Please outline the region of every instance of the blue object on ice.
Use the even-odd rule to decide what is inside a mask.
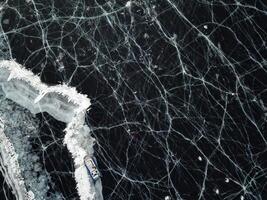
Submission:
[[[97,167],[97,165],[95,159],[90,157],[88,155],[84,157],[84,163],[88,171],[88,172],[92,179],[94,183],[100,178],[100,173]]]

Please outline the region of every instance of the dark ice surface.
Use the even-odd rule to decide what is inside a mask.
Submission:
[[[195,200],[267,200],[267,44],[267,2],[263,0],[138,0],[134,1],[108,0],[1,0],[0,5],[1,24],[6,44],[9,57],[36,73],[47,84],[65,84],[76,87],[79,92],[88,95],[92,103],[86,119],[96,140],[95,153],[102,177],[104,200],[168,200],[172,199]],[[73,195],[65,199],[78,199],[74,183],[71,177],[60,183],[67,190],[73,191]],[[45,128],[47,132],[57,134],[58,129],[49,129],[59,123],[55,121]],[[72,166],[71,161],[65,161],[71,172]],[[52,152],[60,151],[53,146]]]

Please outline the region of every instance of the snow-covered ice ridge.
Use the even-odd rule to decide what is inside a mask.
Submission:
[[[95,138],[91,137],[89,128],[85,123],[85,115],[86,111],[90,105],[90,100],[84,95],[78,93],[75,88],[72,88],[65,85],[48,86],[41,82],[40,78],[24,68],[24,67],[12,60],[4,60],[0,62],[0,85],[7,98],[27,109],[32,113],[35,114],[42,112],[47,112],[56,119],[67,124],[65,131],[66,133],[64,141],[74,160],[75,168],[75,178],[77,185],[77,189],[81,200],[102,200],[102,186],[100,178],[94,183],[89,176],[83,160],[86,155],[93,157],[94,149],[93,151],[94,139]]]

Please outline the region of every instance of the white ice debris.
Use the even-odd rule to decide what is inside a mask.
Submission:
[[[3,24],[8,25],[10,23],[9,19],[4,19],[3,22]]]
[[[34,114],[42,112],[46,112],[58,120],[67,123],[66,133],[64,141],[73,158],[75,166],[75,178],[77,185],[77,189],[81,200],[102,200],[102,186],[100,178],[94,184],[91,179],[84,165],[83,158],[87,155],[93,158],[93,152],[94,138],[89,133],[89,128],[85,123],[85,115],[86,111],[90,105],[90,100],[84,95],[78,93],[75,88],[71,88],[65,85],[51,86],[47,86],[40,81],[39,77],[30,72],[14,61],[0,61],[0,85],[7,98],[27,109]]]
[[[127,8],[130,8],[132,3],[131,1],[127,1],[125,5]]]
[[[220,192],[218,188],[215,190],[216,195],[217,193],[217,196]]]
[[[171,197],[169,196],[165,196],[164,200],[171,200]]]

